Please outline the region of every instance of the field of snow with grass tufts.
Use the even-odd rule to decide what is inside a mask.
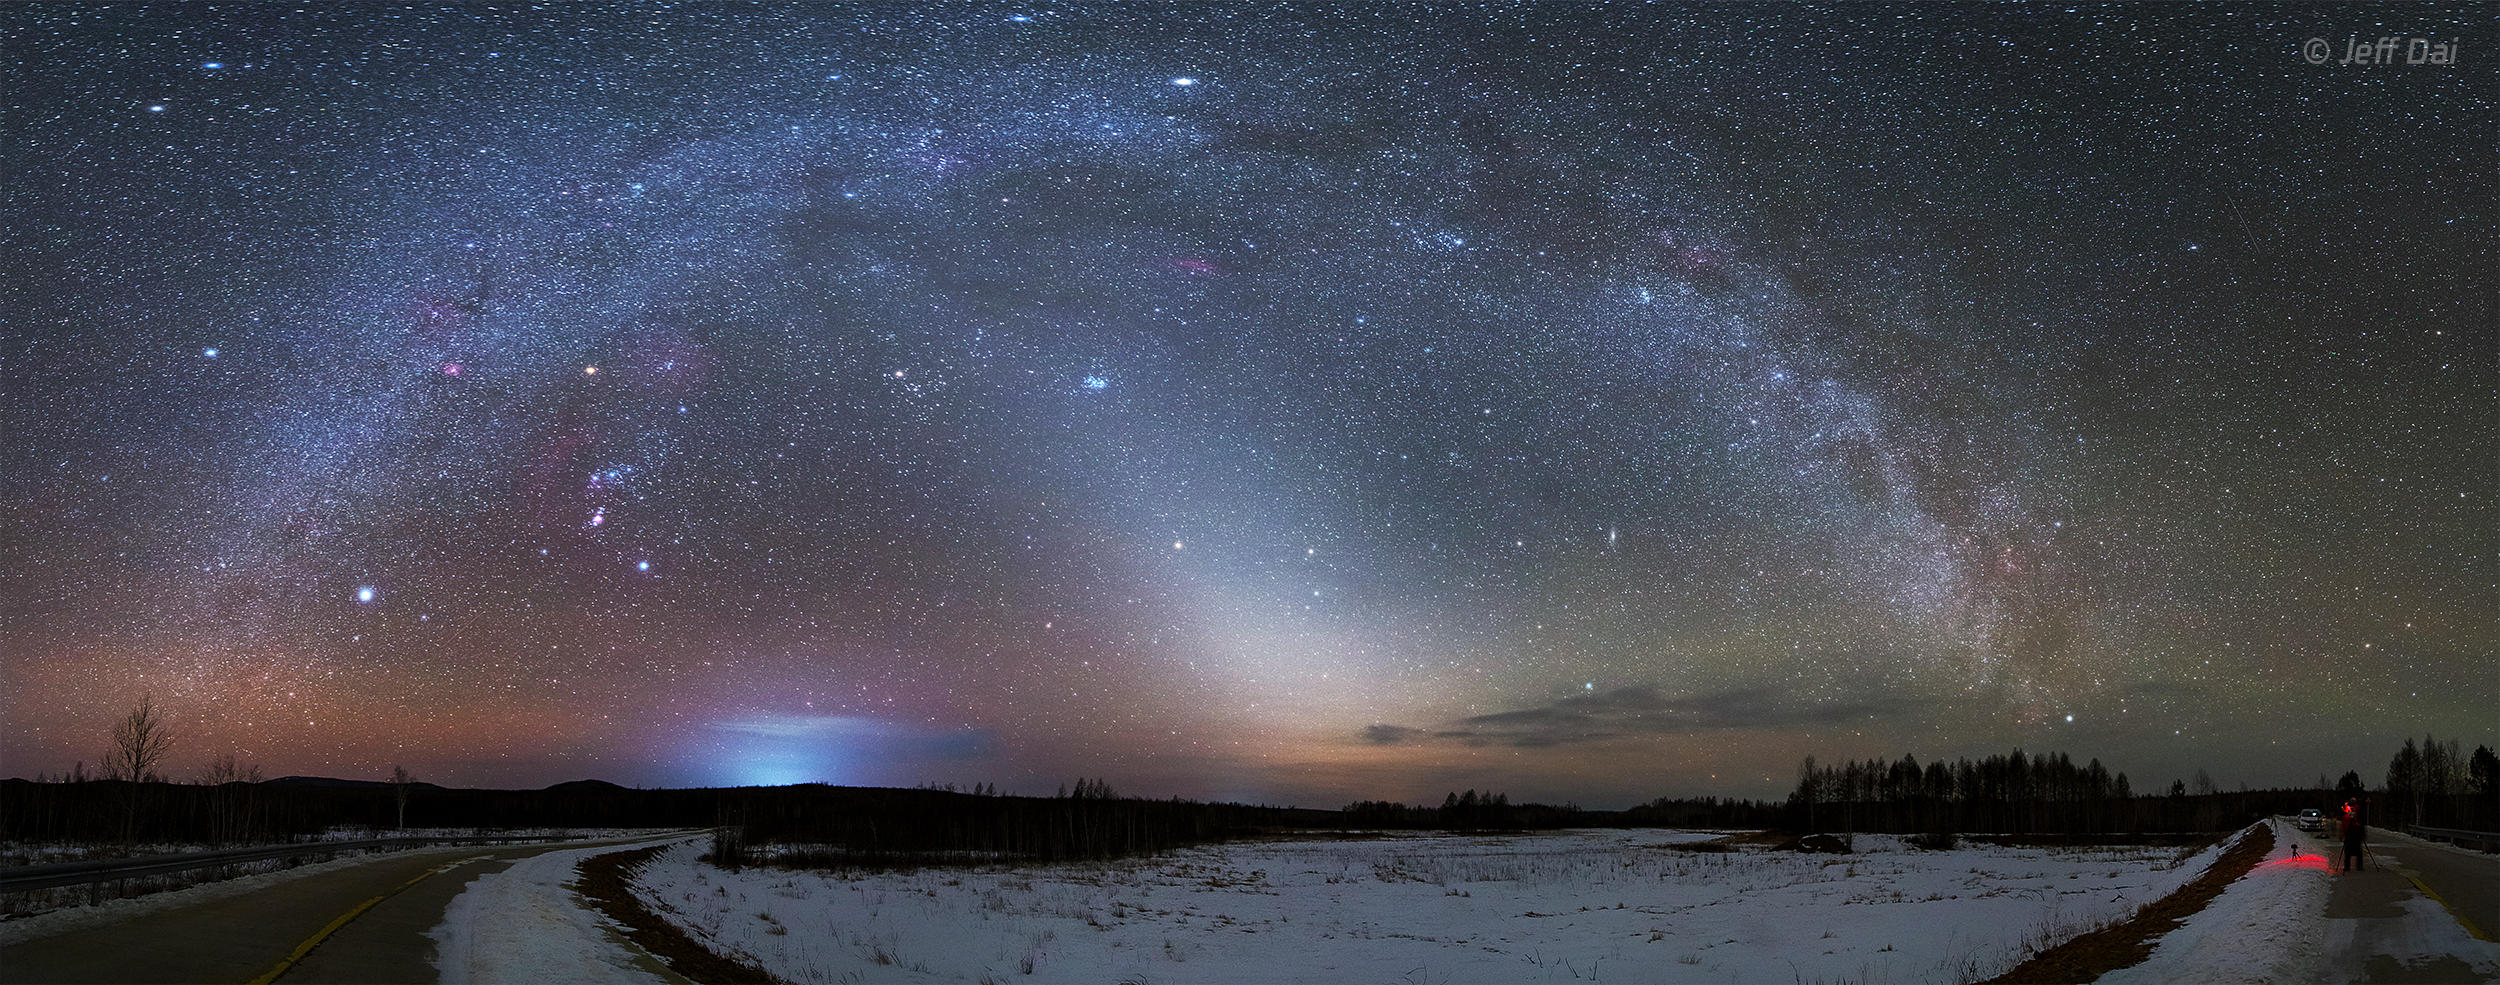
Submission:
[[[1858,836],[1854,855],[1691,850],[1719,832],[1605,831],[1510,836],[1416,835],[1230,843],[1102,863],[832,872],[753,867],[731,872],[703,863],[696,843],[664,851],[635,878],[644,901],[712,948],[751,960],[790,982],[1301,982],[1638,981],[1926,982],[1982,980],[2071,935],[2122,918],[2201,873],[2220,849],[1964,847],[1930,852],[1887,836]]]

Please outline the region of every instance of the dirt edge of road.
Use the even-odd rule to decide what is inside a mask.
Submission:
[[[649,908],[631,892],[630,873],[669,845],[661,845],[643,849],[592,856],[580,861],[578,889],[598,910],[624,926],[627,939],[667,964],[670,969],[690,980],[709,985],[756,983],[763,985],[781,985],[780,981],[762,968],[727,958],[708,948]]]
[[[2201,910],[2270,853],[2275,841],[2271,824],[2259,823],[2248,830],[2198,878],[2142,908],[2126,920],[2074,938],[2046,950],[1983,985],[2059,985],[2090,982],[2111,971],[2139,964],[2151,955],[2155,941]]]

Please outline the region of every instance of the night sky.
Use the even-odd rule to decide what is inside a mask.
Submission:
[[[111,719],[149,695],[172,716],[177,778],[228,751],[266,772],[379,778],[396,762],[445,785],[991,782],[1024,794],[1099,775],[1123,792],[1326,806],[1474,788],[1610,808],[1665,794],[1784,794],[1800,759],[2062,750],[2154,786],[2203,768],[2228,787],[2381,772],[2402,734],[2499,740],[2500,368],[2500,33],[2488,8],[1294,6],[16,5],[0,11],[7,71],[0,275],[0,774],[29,776],[100,759]],[[2305,39],[2457,38],[2454,66],[2308,63]]]

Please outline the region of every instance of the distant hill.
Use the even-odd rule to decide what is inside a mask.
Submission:
[[[312,776],[291,775],[265,781],[263,785],[298,788],[356,790],[385,790],[392,785],[384,781]],[[583,779],[558,783],[542,788],[545,792],[580,795],[631,792],[629,788],[608,781],[596,779]],[[424,781],[413,781],[408,785],[414,790],[439,791],[473,788],[451,788]]]
[[[628,788],[608,781],[595,779],[585,779],[557,783],[544,788],[546,792],[581,794],[592,794],[622,792],[628,792]]]
[[[393,785],[386,781],[362,780],[292,775],[263,781],[263,785],[285,787],[340,789],[387,789]],[[423,781],[413,781],[409,785],[412,789],[445,790],[449,788]]]

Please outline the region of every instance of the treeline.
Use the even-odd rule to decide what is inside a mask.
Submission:
[[[1914,756],[1819,765],[1808,756],[1784,811],[1786,825],[1809,831],[2094,835],[2216,831],[2234,827],[2262,816],[2325,805],[2332,791],[2312,790],[2221,791],[2201,769],[2193,781],[2173,780],[2166,790],[2137,792],[2126,773],[2109,771],[2096,758],[2077,766],[2065,752],[2028,755],[2017,748],[2009,753],[1920,764]]]
[[[1438,808],[1387,801],[1361,801],[1350,804],[1338,812],[1340,823],[1349,828],[1409,830],[1546,830],[1590,825],[1589,813],[1573,805],[1556,806],[1532,803],[1513,804],[1506,793],[1483,793],[1470,789],[1463,792],[1450,792]]]
[[[1807,831],[2093,835],[2217,831],[2267,816],[2327,807],[2359,797],[2374,824],[2420,824],[2490,830],[2500,821],[2500,758],[2484,745],[2465,755],[2456,741],[2427,737],[2419,744],[2409,738],[2390,762],[2384,788],[2370,792],[2356,771],[2330,786],[2323,776],[2315,787],[2223,791],[2203,770],[2156,790],[2138,791],[2124,772],[2111,773],[2096,758],[2077,766],[2065,752],[2027,755],[2022,751],[1921,764],[1914,756],[1819,765],[1809,756],[1799,768],[1799,782],[1774,825]]]
[[[1389,801],[1362,801],[1349,804],[1338,813],[1345,827],[1363,829],[1450,830],[1551,830],[1568,828],[1651,827],[1755,828],[1776,826],[1784,823],[1784,807],[1780,803],[1716,797],[1663,797],[1623,811],[1588,810],[1571,803],[1558,806],[1534,803],[1512,804],[1505,793],[1482,794],[1473,790],[1448,794],[1440,806],[1410,805]]]
[[[2478,745],[2470,755],[2461,753],[2459,741],[2426,735],[2419,744],[2409,737],[2391,759],[2386,772],[2377,824],[2410,824],[2500,832],[2500,757],[2487,745]]]
[[[1785,804],[1773,801],[1711,797],[1662,797],[1620,813],[1621,826],[1644,827],[1763,829],[1789,826]]]
[[[729,791],[719,823],[739,836],[715,840],[715,854],[723,864],[737,864],[749,857],[768,857],[785,863],[871,866],[1010,861],[1052,861],[1107,858],[1163,850],[1281,830],[1333,827],[1342,823],[1336,812],[1227,803],[1122,798],[1101,780],[1089,780],[1058,797],[1001,796],[936,789],[858,788],[814,785]]]
[[[266,781],[189,784],[95,780],[84,782],[32,782],[20,779],[0,780],[0,840],[44,843],[81,842],[256,844],[302,840],[335,828],[391,829],[397,820],[399,785],[305,777]],[[598,781],[578,781],[536,790],[454,790],[423,783],[407,785],[406,826],[413,828],[698,827],[712,823],[722,792],[709,790],[634,790]]]

